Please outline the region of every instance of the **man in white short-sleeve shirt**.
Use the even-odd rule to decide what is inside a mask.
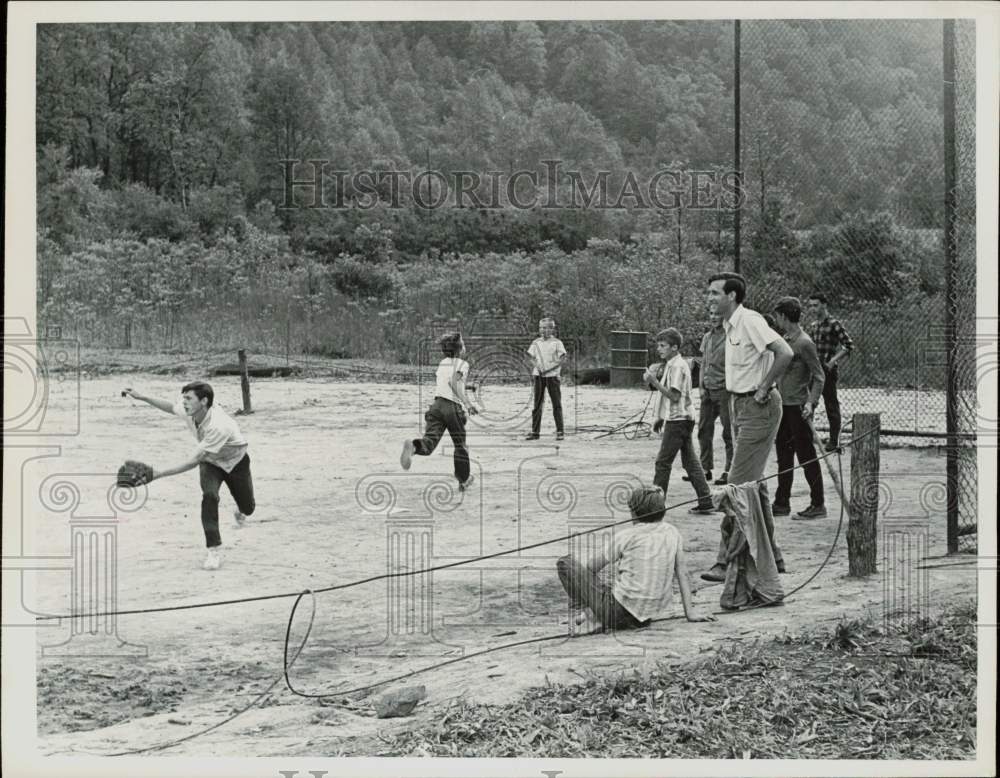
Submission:
[[[567,356],[567,352],[562,341],[555,336],[556,324],[550,316],[539,320],[539,337],[533,341],[527,351],[533,362],[532,378],[533,388],[532,428],[526,440],[539,440],[545,392],[548,392],[552,404],[557,440],[564,440],[563,410],[561,403],[561,368]]]
[[[722,316],[725,335],[725,384],[730,396],[734,447],[733,459],[729,474],[729,483],[737,485],[762,479],[779,428],[783,404],[775,383],[787,369],[793,358],[793,352],[784,339],[767,324],[762,315],[743,306],[746,290],[746,281],[741,275],[734,273],[719,273],[709,278],[708,301],[709,313]],[[765,520],[779,572],[785,572],[784,563],[780,550],[774,540],[774,530],[766,481],[761,481],[759,487]],[[712,581],[724,581],[727,556],[726,539],[731,528],[728,517],[723,520],[722,532],[723,536],[716,564],[700,577]]]
[[[219,493],[222,482],[226,484],[237,506],[234,516],[238,528],[244,526],[247,517],[255,511],[255,503],[247,443],[235,421],[220,408],[214,406],[214,390],[207,382],[195,381],[184,386],[181,391],[181,400],[174,403],[145,396],[130,388],[123,390],[122,394],[147,403],[163,411],[183,418],[197,441],[197,445],[189,458],[179,465],[160,470],[153,469],[153,479],[175,475],[198,467],[202,492],[201,517],[208,553],[203,566],[206,570],[217,570],[221,564],[220,547],[222,543],[218,517]]]

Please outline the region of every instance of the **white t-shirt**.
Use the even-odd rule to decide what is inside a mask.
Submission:
[[[457,382],[464,393],[465,381],[469,371],[469,363],[459,357],[445,357],[439,364],[436,373],[436,385],[435,396],[443,398],[462,405],[462,400],[455,394],[449,382],[454,374],[459,376]]]
[[[661,392],[655,418],[671,421],[694,420],[693,403],[691,397],[692,378],[689,365],[681,355],[677,354],[666,363],[665,374],[660,380],[661,384],[668,389],[675,389],[682,395],[676,403]]]
[[[213,405],[207,412],[200,425],[196,424],[192,417],[185,413],[182,400],[173,405],[173,413],[184,419],[198,442],[194,454],[203,461],[217,466],[228,473],[241,461],[247,450],[248,445],[236,422],[219,407]]]
[[[534,366],[532,376],[559,377],[561,369],[561,357],[567,353],[563,343],[560,339],[553,337],[547,339],[539,337],[534,340],[527,351],[533,358]],[[543,367],[540,371],[539,364]]]
[[[760,386],[773,364],[773,355],[766,347],[782,337],[768,326],[762,315],[739,305],[728,320],[722,324],[726,332],[725,355],[725,375],[726,389],[731,392],[744,393],[767,387]]]

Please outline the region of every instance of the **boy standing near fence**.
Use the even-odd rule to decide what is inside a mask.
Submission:
[[[838,364],[854,347],[853,341],[840,321],[830,316],[827,306],[827,299],[824,294],[816,292],[809,296],[807,303],[812,320],[807,333],[815,344],[825,374],[825,378],[822,395],[831,433],[824,448],[828,453],[838,449],[841,427],[841,412],[837,388],[839,375]]]
[[[540,429],[545,392],[548,391],[553,410],[557,440],[564,440],[564,427],[561,400],[560,371],[568,354],[561,340],[555,337],[555,321],[547,316],[539,321],[540,337],[534,340],[527,351],[533,362],[533,403],[531,432],[527,435],[526,440],[538,440],[540,436]]]
[[[822,475],[813,441],[812,416],[824,386],[824,372],[813,340],[799,327],[803,307],[797,297],[784,297],[775,305],[774,314],[778,329],[793,351],[793,358],[785,374],[778,379],[778,386],[782,401],[782,414],[775,442],[778,465],[777,487],[772,512],[774,516],[787,516],[791,513],[790,496],[794,478],[794,460],[797,456],[810,488],[810,506],[794,515],[794,520],[809,520],[827,517]]]
[[[656,377],[655,370],[647,370],[642,378],[659,394],[653,432],[663,431],[661,446],[655,462],[654,484],[667,494],[672,465],[679,451],[681,456],[682,465],[699,499],[698,504],[688,512],[695,514],[708,515],[713,513],[714,509],[708,484],[700,462],[694,451],[693,434],[695,423],[691,393],[692,381],[690,369],[686,361],[679,353],[683,340],[680,332],[672,327],[657,334],[657,351],[664,361],[661,378]]]
[[[444,357],[437,367],[435,397],[425,416],[426,426],[423,438],[404,441],[400,462],[404,470],[410,470],[413,455],[428,456],[433,453],[446,429],[454,446],[454,473],[459,483],[459,491],[465,491],[473,482],[470,467],[469,453],[466,444],[466,407],[469,415],[475,415],[479,412],[469,401],[465,392],[465,380],[469,372],[469,363],[464,360],[466,349],[460,332],[445,334],[439,341]]]

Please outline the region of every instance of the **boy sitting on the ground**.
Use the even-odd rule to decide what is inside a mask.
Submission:
[[[644,627],[669,604],[672,591],[672,580],[676,578],[686,619],[693,622],[714,621],[714,615],[697,613],[692,604],[682,537],[676,527],[664,521],[665,505],[663,490],[655,486],[635,489],[628,500],[633,522],[630,526],[614,532],[611,548],[605,552],[603,547],[588,560],[580,560],[568,555],[557,560],[557,573],[575,611],[571,632],[575,635],[601,631]],[[599,574],[609,564],[615,564],[614,582],[604,582]]]

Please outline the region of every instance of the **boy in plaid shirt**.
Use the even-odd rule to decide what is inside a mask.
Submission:
[[[807,300],[807,310],[813,323],[807,328],[807,333],[814,342],[825,373],[825,380],[822,394],[830,429],[830,436],[824,449],[828,452],[837,450],[841,426],[841,416],[840,405],[837,393],[838,364],[854,347],[853,342],[840,321],[830,316],[827,307],[827,297],[821,293],[812,293]]]

